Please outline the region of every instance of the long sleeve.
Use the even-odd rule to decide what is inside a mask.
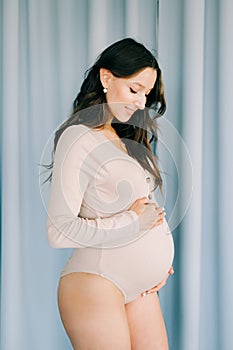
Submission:
[[[86,127],[80,125],[70,127],[65,130],[59,140],[55,154],[50,198],[48,207],[47,226],[47,236],[51,246],[57,248],[80,248],[89,246],[98,247],[109,247],[124,244],[134,239],[140,233],[138,216],[134,211],[128,210],[122,211],[107,217],[100,217],[88,218],[80,217],[80,211],[86,191],[90,191],[90,185],[93,175],[88,157],[91,145]]]

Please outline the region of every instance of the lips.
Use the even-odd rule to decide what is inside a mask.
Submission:
[[[130,115],[131,115],[137,110],[132,108],[131,108],[127,106],[125,106],[126,112]]]

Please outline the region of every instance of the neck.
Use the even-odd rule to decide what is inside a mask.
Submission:
[[[115,133],[116,135],[116,133],[115,129],[111,126],[111,121],[110,121],[104,125],[104,129],[108,130]]]

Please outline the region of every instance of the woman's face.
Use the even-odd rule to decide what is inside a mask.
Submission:
[[[145,107],[147,96],[150,92],[154,85],[156,80],[157,74],[156,70],[150,67],[147,67],[139,72],[129,77],[124,78],[120,78],[113,76],[109,70],[101,68],[100,73],[100,77],[103,87],[107,88],[106,100],[113,115],[116,118],[121,122],[127,122],[135,111],[138,109],[144,109]]]

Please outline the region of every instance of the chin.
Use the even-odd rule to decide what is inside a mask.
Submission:
[[[128,117],[116,116],[114,116],[113,120],[111,121],[114,123],[125,123],[129,121],[130,117],[126,116]]]
[[[131,117],[124,118],[120,117],[122,118],[118,118],[116,117],[117,120],[121,123],[125,123],[129,121]]]
[[[128,114],[127,114],[123,112],[121,115],[115,115],[115,119],[119,121],[121,123],[125,123],[129,121],[132,117],[134,113]]]

